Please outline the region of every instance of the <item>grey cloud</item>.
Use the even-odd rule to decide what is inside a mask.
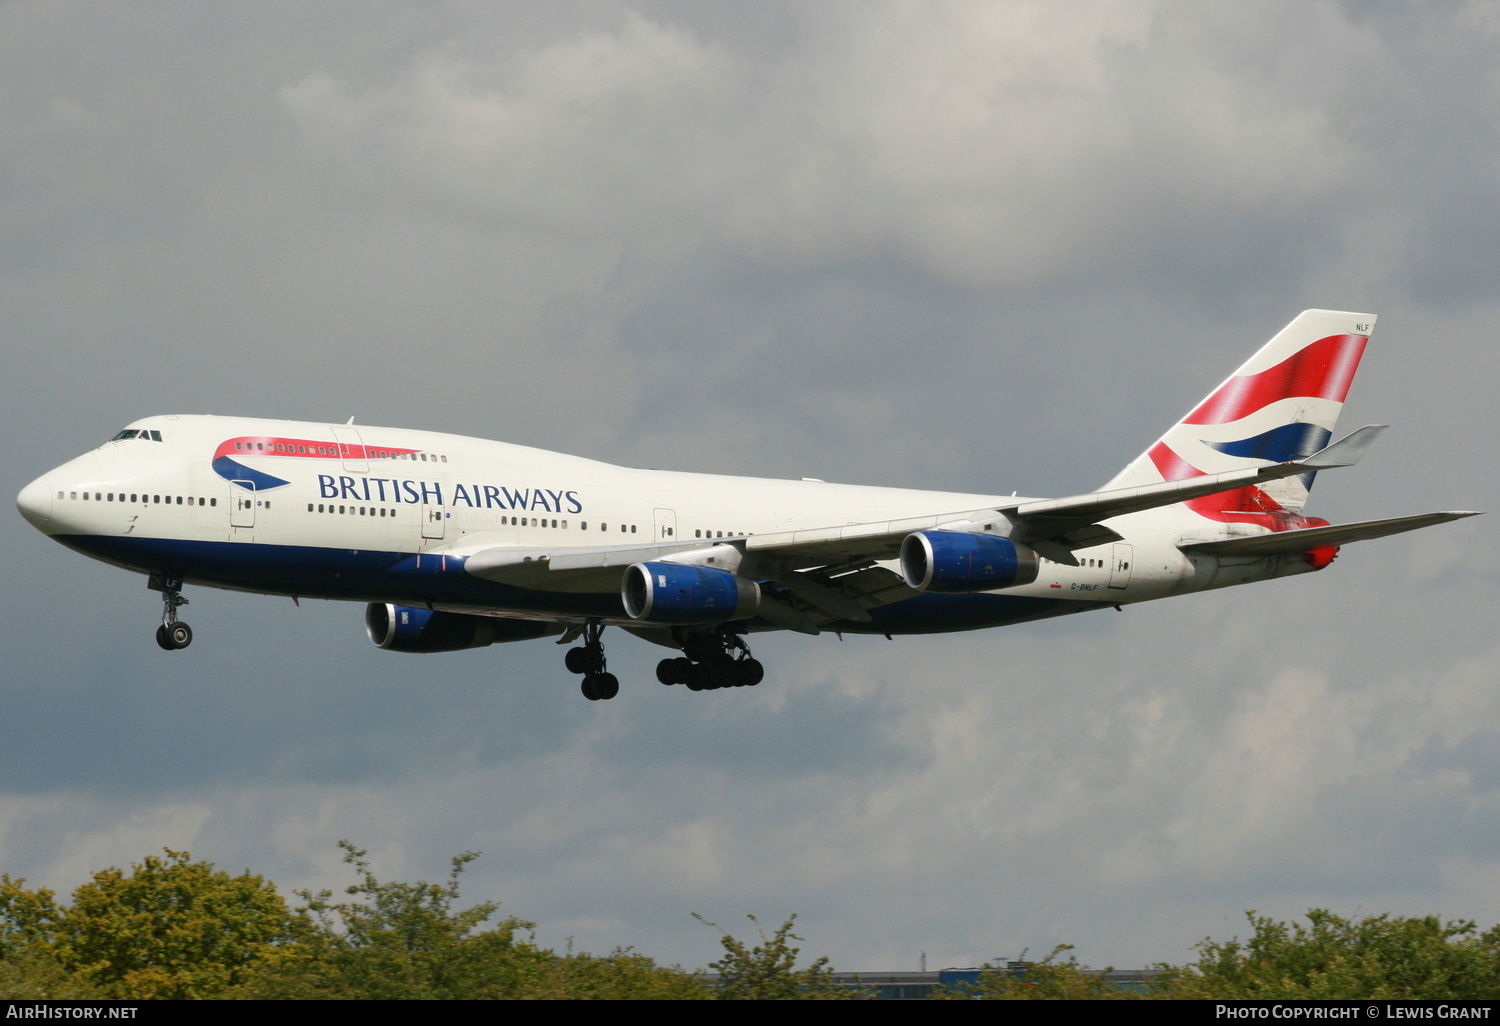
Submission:
[[[1303,306],[1372,309],[1382,317],[1344,421],[1396,424],[1362,467],[1321,476],[1309,511],[1333,520],[1496,504],[1492,266],[1494,60],[1488,7],[1089,5],[1059,22],[1049,5],[458,4],[3,7],[0,417],[10,492],[142,414],[180,410],[396,423],[494,437],[641,465],[942,488],[1067,494],[1102,482]],[[715,938],[686,915],[801,914],[807,945],[853,969],[963,962],[1073,941],[1093,963],[1188,959],[1193,940],[1243,931],[1242,910],[1434,911],[1499,922],[1490,831],[1496,545],[1484,519],[1351,547],[1318,576],[996,632],[926,639],[758,639],[773,678],[752,693],[689,695],[653,682],[657,650],[620,636],[609,652],[626,689],[616,703],[583,703],[549,643],[407,659],[368,646],[357,608],[195,592],[195,647],[168,659],[149,642],[157,606],[138,578],[72,556],[9,516],[0,531],[15,566],[0,607],[9,665],[0,687],[0,869],[60,888],[168,845],[297,887],[340,887],[339,836],[370,846],[383,876],[434,878],[458,850],[485,849],[465,888],[595,950],[622,944],[697,966],[714,956]]]

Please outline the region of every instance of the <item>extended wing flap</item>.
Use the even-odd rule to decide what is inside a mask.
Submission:
[[[1356,541],[1380,538],[1477,515],[1481,511],[1445,511],[1405,517],[1303,529],[1256,536],[1214,541],[1181,543],[1179,548],[1187,552],[1221,555],[1267,556],[1279,554],[1304,552],[1318,546],[1341,545]]]
[[[865,608],[871,608],[919,596],[921,592],[910,587],[900,575],[882,567],[871,567],[836,578],[833,583]]]
[[[841,577],[836,584],[822,581],[805,573],[791,572],[777,575],[773,580],[783,585],[794,595],[809,605],[825,611],[839,618],[853,620],[857,622],[868,622],[871,618],[869,613],[844,590]]]

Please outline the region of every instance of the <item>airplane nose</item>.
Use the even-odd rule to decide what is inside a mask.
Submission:
[[[43,476],[28,484],[20,493],[17,499],[17,506],[22,515],[34,526],[41,530],[45,529],[51,518],[53,491],[47,478]]]

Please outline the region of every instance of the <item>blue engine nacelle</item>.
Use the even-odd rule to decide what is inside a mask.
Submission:
[[[390,604],[372,603],[367,606],[365,621],[370,640],[380,648],[397,652],[426,653],[446,652],[486,646],[499,642],[524,640],[545,635],[549,630],[548,625],[541,622],[500,619]]]
[[[622,579],[621,593],[626,612],[634,619],[659,623],[680,624],[718,623],[749,618],[758,612],[760,594],[758,586],[753,582],[721,569],[683,564],[649,562],[632,565]]]
[[[903,575],[908,586],[922,591],[960,593],[994,590],[1033,582],[1038,577],[1039,563],[1037,554],[1026,546],[992,535],[950,531],[927,531],[912,534],[903,541],[900,560]]]

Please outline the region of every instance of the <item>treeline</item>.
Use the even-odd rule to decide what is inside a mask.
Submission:
[[[511,916],[492,923],[498,904],[459,906],[459,876],[476,853],[458,856],[445,883],[382,882],[374,875],[364,851],[340,841],[357,879],[340,902],[329,892],[296,891],[300,906],[290,907],[271,882],[250,873],[234,876],[179,851],[145,858],[127,874],[113,867],[97,873],[63,905],[49,889],[25,889],[25,881],[0,875],[0,999],[577,999],[848,998],[859,994],[834,983],[825,958],[799,969],[791,920],[749,945],[721,931],[724,956],[708,968],[722,977],[710,988],[701,973],[665,965],[625,948],[603,955],[541,947],[533,937],[534,924]]]
[[[657,999],[842,999],[868,996],[868,992],[838,983],[825,957],[799,968],[793,917],[768,934],[751,918],[759,937],[747,943],[720,929],[721,956],[702,973],[664,965],[626,948],[603,956],[537,945],[531,923],[512,917],[492,922],[498,905],[459,906],[459,877],[474,853],[456,857],[445,883],[382,882],[374,876],[364,851],[340,842],[357,879],[337,902],[331,892],[294,892],[301,904],[290,906],[270,882],[248,872],[236,877],[174,850],[134,865],[128,874],[113,868],[98,872],[63,905],[52,892],[0,875],[0,999]],[[1123,990],[1076,960],[1066,946],[1017,971],[987,970],[976,983],[936,995],[956,999],[1204,998],[1221,999],[1492,999],[1500,995],[1500,926],[1480,934],[1472,922],[1381,916],[1349,919],[1313,909],[1306,925],[1281,923],[1250,913],[1251,939],[1201,942],[1198,961],[1182,966],[1155,965],[1143,990]]]

